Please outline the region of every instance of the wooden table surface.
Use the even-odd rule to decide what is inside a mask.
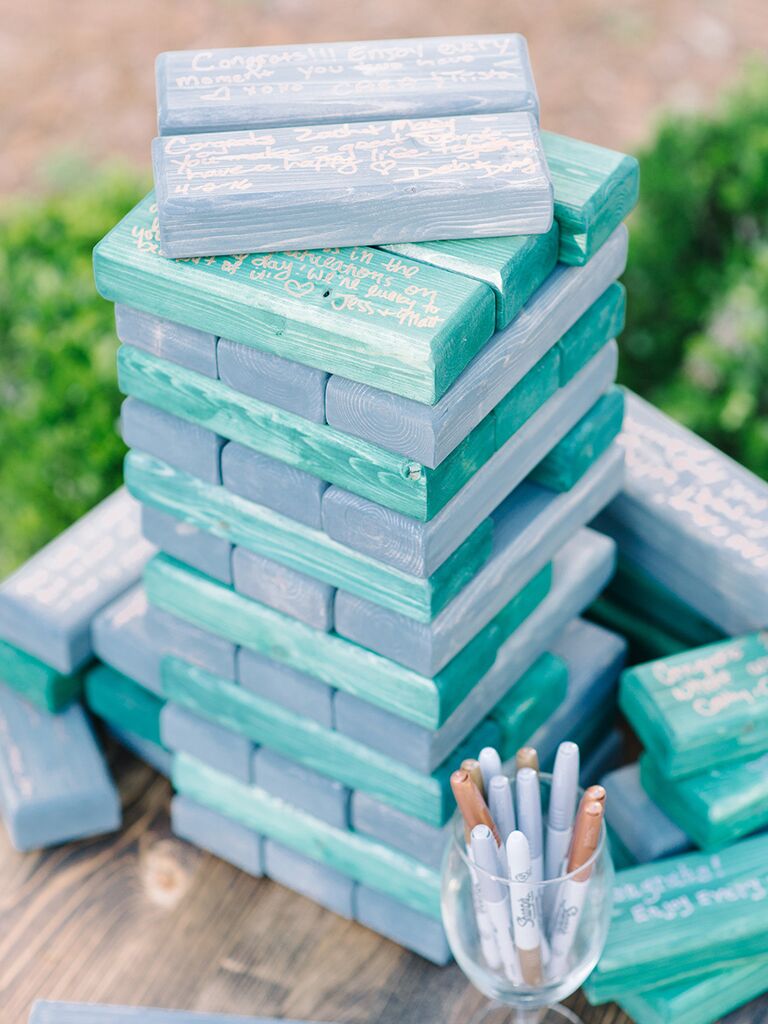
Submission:
[[[360,1024],[465,1024],[485,1002],[455,966],[439,970],[357,924],[348,922],[266,879],[255,879],[171,836],[168,819],[169,784],[122,751],[114,763],[124,802],[124,829],[116,836],[73,844],[39,854],[18,855],[0,828],[0,1015],[3,1024],[25,1024],[34,998],[120,1003]],[[629,1020],[614,1005],[593,1009],[578,995],[570,1002],[587,1024],[624,1024]],[[737,1024],[768,1022],[768,998],[727,1018]]]

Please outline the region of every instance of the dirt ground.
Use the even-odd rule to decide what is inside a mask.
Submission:
[[[88,158],[122,156],[147,166],[155,120],[153,62],[158,51],[206,46],[248,45],[462,33],[523,32],[529,41],[545,127],[618,148],[633,148],[647,137],[660,110],[702,108],[713,102],[722,86],[732,81],[752,53],[768,54],[768,11],[765,0],[447,0],[361,0],[329,4],[311,0],[9,0],[0,0],[0,65],[3,83],[0,118],[3,158],[0,162],[0,193],[34,189],[52,158],[66,153]]]

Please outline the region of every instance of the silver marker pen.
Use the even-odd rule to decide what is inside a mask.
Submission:
[[[545,877],[549,879],[558,877],[562,872],[563,865],[568,855],[572,834],[578,794],[579,762],[579,749],[576,743],[565,741],[558,746],[553,771],[546,830],[545,859]]]
[[[471,838],[472,858],[477,868],[477,876],[485,908],[490,918],[505,975],[515,984],[522,983],[522,975],[512,935],[512,926],[509,901],[505,886],[500,880],[501,871],[498,854],[498,849],[493,833],[486,825],[477,825],[472,829]]]

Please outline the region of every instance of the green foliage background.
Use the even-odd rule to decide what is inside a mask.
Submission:
[[[641,155],[641,204],[631,219],[630,263],[625,278],[629,293],[628,325],[622,340],[622,380],[768,479],[768,66],[757,66],[712,115],[666,118],[651,145]],[[5,574],[120,484],[124,448],[115,431],[120,403],[115,381],[115,340],[112,308],[94,292],[90,254],[95,243],[147,190],[147,181],[132,171],[109,168],[78,175],[46,197],[13,202],[0,211],[0,495],[0,575]]]

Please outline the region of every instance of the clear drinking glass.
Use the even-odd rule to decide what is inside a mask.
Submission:
[[[579,871],[534,885],[540,913],[546,924],[545,936],[550,939],[548,917],[570,891],[564,887],[589,869],[582,909],[563,971],[555,977],[546,977],[541,985],[514,984],[501,968],[493,969],[483,956],[474,905],[472,872],[481,873],[467,855],[463,820],[458,810],[451,821],[450,840],[443,860],[441,903],[443,921],[450,947],[459,966],[474,986],[492,1001],[475,1019],[491,1024],[513,1021],[523,1024],[563,1021],[578,1022],[579,1018],[567,1008],[556,1004],[577,990],[596,966],[605,944],[611,915],[614,878],[614,869],[603,822],[599,843],[593,855]],[[551,785],[551,775],[539,773],[543,816],[545,823]],[[509,897],[511,883],[509,879],[499,877]]]

